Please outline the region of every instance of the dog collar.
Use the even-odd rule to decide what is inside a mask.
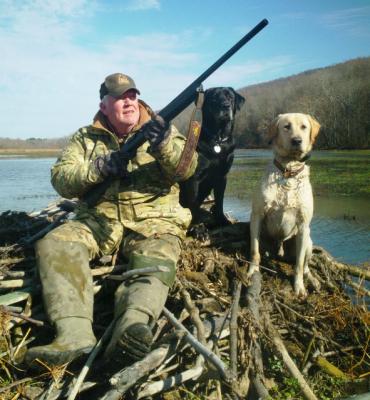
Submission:
[[[288,178],[297,176],[300,172],[302,172],[305,166],[303,163],[300,168],[296,169],[290,169],[285,167],[279,162],[275,159],[274,159],[273,163],[282,173],[284,177],[284,178]]]

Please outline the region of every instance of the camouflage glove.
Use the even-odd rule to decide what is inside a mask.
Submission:
[[[127,175],[127,171],[128,159],[122,156],[122,153],[119,151],[112,151],[106,155],[97,157],[94,162],[95,166],[100,173],[104,177],[123,177]]]
[[[158,147],[169,135],[169,123],[164,120],[161,116],[155,115],[152,120],[146,123],[142,128],[144,134],[146,138],[149,142],[152,148]]]

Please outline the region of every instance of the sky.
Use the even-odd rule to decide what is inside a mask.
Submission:
[[[236,89],[343,62],[354,58],[370,56],[370,0],[142,0],[0,0],[0,138],[58,138],[63,137],[90,123],[99,106],[99,86],[106,76],[117,71],[132,76],[141,92],[141,98],[157,110],[163,107],[265,17],[270,24],[204,82],[204,87],[221,86],[232,86]]]

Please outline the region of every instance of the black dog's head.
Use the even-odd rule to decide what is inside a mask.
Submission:
[[[204,132],[202,132],[203,140],[208,141],[212,138],[216,141],[222,141],[228,138],[232,133],[234,123],[235,113],[241,108],[245,101],[245,98],[239,94],[231,87],[215,87],[215,88],[206,89],[203,107],[203,122]]]

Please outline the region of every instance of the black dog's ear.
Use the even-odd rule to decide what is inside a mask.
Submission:
[[[204,99],[203,106],[204,104],[205,102],[206,104],[206,101],[210,95],[210,92],[211,94],[213,88],[208,88],[210,89],[206,89],[204,92]],[[197,97],[196,97],[193,103],[195,106],[196,104]]]
[[[245,98],[237,92],[231,87],[229,87],[230,91],[231,89],[234,94],[235,98],[235,111],[239,111],[245,102]]]
[[[246,101],[245,98],[238,93],[236,91],[236,110],[240,110],[243,105],[245,102]]]

